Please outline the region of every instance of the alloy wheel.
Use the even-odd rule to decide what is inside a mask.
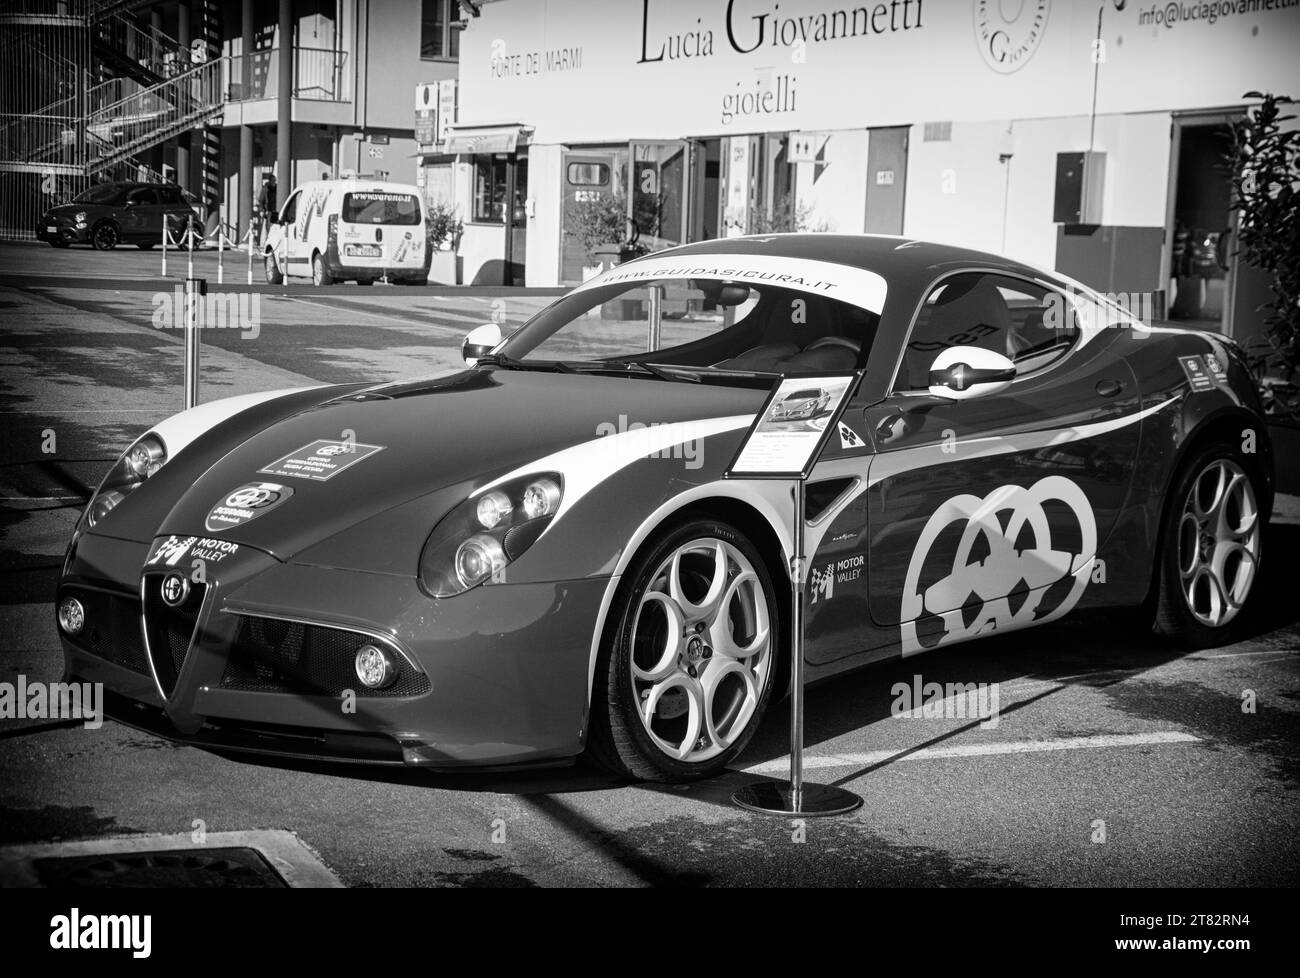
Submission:
[[[1222,627],[1234,619],[1244,605],[1257,572],[1261,531],[1258,508],[1251,481],[1243,469],[1231,459],[1219,458],[1208,463],[1193,481],[1184,503],[1179,526],[1178,560],[1181,592],[1190,612],[1201,624],[1214,628]]]
[[[705,761],[723,752],[744,734],[771,676],[773,659],[772,612],[756,571],[744,554],[729,542],[715,538],[700,538],[681,545],[658,566],[641,596],[633,625],[631,674],[639,719],[653,743],[668,756],[687,763]]]

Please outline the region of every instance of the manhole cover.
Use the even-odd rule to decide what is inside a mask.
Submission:
[[[199,850],[163,850],[104,855],[37,858],[32,864],[42,884],[47,887],[74,888],[281,888],[288,886],[256,849],[245,847],[230,847]]]

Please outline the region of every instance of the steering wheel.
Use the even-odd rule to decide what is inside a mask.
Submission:
[[[855,354],[860,353],[861,346],[859,342],[847,337],[839,336],[825,336],[814,341],[804,348],[804,352],[830,346],[837,346],[847,348]]]

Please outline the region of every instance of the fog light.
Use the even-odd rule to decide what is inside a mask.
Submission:
[[[70,635],[77,635],[82,631],[85,621],[84,608],[76,598],[65,598],[60,602],[57,614],[60,627],[64,632]]]
[[[386,651],[374,645],[365,645],[358,650],[355,660],[355,671],[362,684],[371,689],[381,689],[390,685],[396,677],[397,667],[393,657]]]

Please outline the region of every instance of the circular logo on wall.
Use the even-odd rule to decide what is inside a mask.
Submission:
[[[170,607],[176,607],[182,604],[190,594],[189,580],[181,574],[173,573],[167,575],[163,580],[160,588],[162,600]]]
[[[1018,70],[1030,59],[1037,49],[1045,32],[1051,0],[974,0],[974,26],[977,46],[984,61],[993,70],[1003,74],[1009,74]]]

